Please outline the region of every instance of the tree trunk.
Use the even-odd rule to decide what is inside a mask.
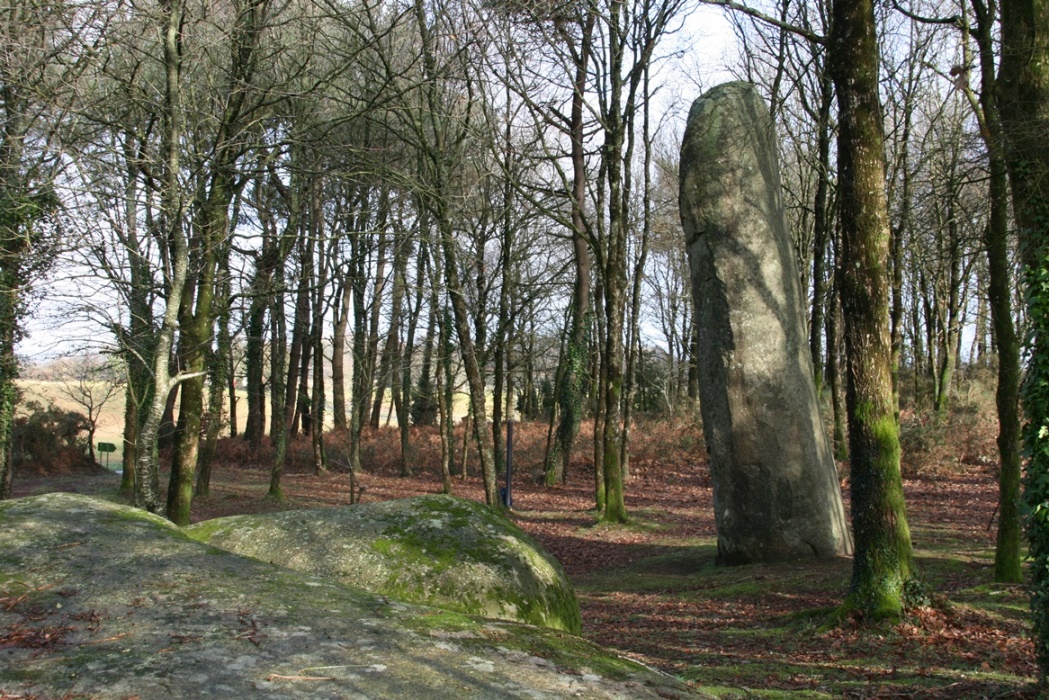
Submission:
[[[567,482],[568,468],[561,456],[561,446],[559,440],[554,440],[555,434],[555,426],[560,426],[559,415],[563,384],[568,367],[565,358],[567,350],[567,335],[570,331],[570,324],[566,323],[564,332],[561,337],[557,367],[555,374],[552,390],[555,399],[554,406],[548,417],[548,434],[547,447],[544,457],[544,482],[547,487]],[[574,310],[570,308],[566,310],[567,322]]]
[[[271,423],[270,434],[274,450],[274,454],[267,497],[279,502],[283,500],[281,482],[286,455],[287,441],[287,410],[284,403],[286,396],[286,364],[287,359],[286,330],[286,321],[284,307],[284,275],[282,266],[276,272],[275,287],[277,291],[273,298],[270,311],[272,344],[271,353],[270,385]]]
[[[351,406],[348,460],[352,474],[357,474],[361,470],[360,445],[368,396],[368,387],[371,382],[367,367],[366,350],[367,345],[365,291],[366,287],[365,256],[362,232],[355,232],[351,238],[351,260],[349,264],[353,276],[351,283],[352,290],[353,330],[352,349]]]
[[[206,347],[210,344],[213,327],[212,312],[215,289],[215,266],[218,253],[214,249],[215,238],[203,235],[201,239],[214,242],[209,246],[214,252],[204,256],[203,266],[196,281],[187,278],[180,309],[179,355],[181,371],[188,376],[181,383],[180,405],[167,499],[167,517],[178,525],[184,526],[190,523],[190,511],[195,473],[199,454],[204,391]],[[225,216],[222,216],[220,225],[225,229]]]
[[[853,531],[856,543],[852,579],[842,611],[859,610],[868,620],[895,619],[902,616],[904,585],[912,576],[912,550],[905,510],[900,469],[900,451],[891,378],[891,340],[888,323],[889,297],[887,269],[889,240],[882,115],[878,89],[878,50],[873,0],[833,0],[833,30],[829,45],[829,60],[839,102],[839,176],[842,235],[842,263],[838,276],[845,327]]]
[[[423,301],[425,278],[425,270],[420,268],[417,272],[416,290],[414,303],[409,311],[409,318],[403,350],[397,353],[398,366],[395,381],[399,381],[399,388],[396,393],[398,398],[395,402],[400,438],[401,474],[408,477],[412,473],[410,435],[412,384],[412,360],[414,353],[415,339]],[[401,273],[407,276],[407,253]],[[426,247],[421,242],[419,247]]]
[[[1031,513],[1027,521],[1033,589],[1032,606],[1036,656],[1040,669],[1039,683],[1044,686],[1049,678],[1049,523],[1045,505],[1049,500],[1049,293],[1049,199],[1044,186],[1049,179],[1049,54],[1049,3],[1045,0],[1015,0],[1001,4],[1002,50],[999,77],[1000,114],[1006,141],[1006,157],[1025,276],[1029,330],[1029,360],[1023,390],[1024,423],[1023,436],[1029,457],[1024,478],[1024,499]]]
[[[823,65],[820,79],[821,93],[818,124],[818,150],[817,183],[813,207],[813,295],[810,328],[810,351],[813,362],[815,388],[817,397],[821,397],[824,378],[822,341],[824,330],[824,318],[827,301],[827,274],[825,268],[828,244],[832,229],[832,221],[828,209],[830,190],[830,143],[831,139],[830,116],[833,99],[833,87],[827,67]]]
[[[590,323],[591,260],[587,234],[587,224],[583,214],[587,193],[587,178],[584,145],[584,103],[592,38],[597,16],[597,11],[589,11],[585,18],[579,49],[575,56],[575,71],[569,130],[573,179],[571,197],[572,247],[575,272],[569,328],[564,352],[561,359],[562,365],[558,396],[560,419],[557,430],[558,451],[561,460],[560,475],[562,479],[569,471],[574,443],[579,431],[584,404],[583,387],[587,365],[588,338],[587,334]],[[557,472],[545,479],[548,485],[557,480]]]
[[[607,377],[603,350],[600,346],[600,341],[594,341],[588,356],[591,367],[590,371],[592,391],[593,419],[594,425],[592,438],[594,459],[593,471],[594,479],[595,508],[599,514],[604,513],[606,498],[604,475],[604,434],[603,425],[605,418],[607,383]],[[594,306],[598,311],[594,316],[598,318],[596,334],[598,338],[603,337],[605,324],[603,320],[604,290],[603,280],[599,278],[595,289]]]
[[[627,216],[623,161],[626,132],[629,126],[623,116],[623,82],[621,73],[624,59],[625,39],[621,3],[612,3],[608,20],[609,40],[609,103],[604,117],[605,141],[602,152],[608,187],[608,225],[602,272],[605,326],[601,341],[604,402],[602,460],[605,501],[602,516],[604,522],[626,522],[627,518],[624,496],[624,482],[619,452],[621,429],[624,356],[623,337],[625,308]]]
[[[377,366],[388,362],[388,357],[379,358],[379,328],[381,307],[386,285],[386,270],[388,239],[385,229],[386,191],[380,195],[379,227],[376,268],[371,301],[368,312],[369,322],[365,359],[366,374],[363,388],[365,392],[362,411],[371,406],[370,414],[366,412],[362,422],[368,424],[374,429],[379,429],[381,406],[384,393],[384,374],[389,368]]]
[[[836,282],[832,284],[826,321],[827,347],[826,368],[833,420],[832,438],[835,460],[844,461],[848,459],[848,444],[846,427],[847,416],[840,384],[840,306]]]
[[[301,406],[299,402],[300,372],[304,365],[308,367],[308,342],[310,315],[309,285],[312,277],[313,242],[305,231],[299,231],[300,272],[297,284],[296,300],[288,364],[286,370],[285,394],[282,403],[288,434],[292,437],[297,434],[297,420]],[[307,355],[307,360],[303,361],[303,355]]]
[[[293,163],[290,185],[287,189],[288,219],[282,233],[278,236],[274,225],[268,221],[263,224],[266,236],[250,286],[250,300],[245,329],[245,366],[247,397],[247,415],[245,436],[254,455],[260,448],[265,428],[266,387],[264,382],[265,366],[265,333],[267,310],[272,309],[274,294],[283,294],[283,290],[277,291],[276,278],[283,279],[283,265],[296,241],[300,215],[299,196],[301,174],[293,164],[300,159],[299,148],[292,148],[291,156]],[[271,335],[271,359],[278,346],[283,347],[286,340]],[[271,411],[279,403],[271,401]]]
[[[963,297],[961,293],[961,267],[962,245],[953,202],[949,203],[947,227],[948,234],[947,247],[947,254],[949,265],[949,278],[947,282],[946,308],[940,308],[940,361],[937,371],[936,385],[937,391],[934,402],[934,410],[941,421],[946,419],[949,410],[951,389],[956,369],[961,323],[959,319]]]
[[[230,316],[229,300],[231,295],[228,256],[225,256],[219,287],[219,297],[216,301],[219,311],[216,345],[214,352],[208,353],[208,370],[209,390],[205,439],[198,463],[197,478],[194,496],[207,496],[210,492],[210,480],[213,461],[223,422],[226,390],[229,378],[232,374],[231,357],[232,340],[229,332]],[[230,401],[232,407],[235,398],[231,392]],[[230,420],[234,421],[235,417],[231,411]]]
[[[449,220],[439,213],[437,219],[444,258],[445,280],[452,308],[454,323],[459,342],[459,347],[467,378],[474,437],[477,444],[486,504],[494,508],[500,508],[497,492],[491,435],[487,431],[486,399],[485,388],[469,327],[469,318],[459,272],[453,231]]]
[[[351,292],[350,279],[343,279],[338,285],[336,296],[337,301],[333,331],[332,366],[332,388],[333,420],[336,431],[346,431],[348,427],[346,412],[345,365],[344,358],[348,325],[350,312]]]
[[[451,469],[454,457],[453,383],[451,364],[451,354],[453,350],[451,339],[452,327],[449,315],[446,310],[441,317],[439,336],[439,367],[437,371],[437,401],[441,439],[442,491],[447,494],[452,494]],[[435,298],[431,312],[436,318],[438,311]]]
[[[994,18],[983,0],[972,0],[976,20],[974,32],[978,47],[981,75],[980,108],[976,113],[982,116],[981,129],[988,152],[990,215],[984,234],[988,263],[988,297],[994,334],[995,349],[998,357],[996,403],[999,425],[997,441],[1000,461],[999,486],[999,514],[995,558],[995,581],[1003,583],[1019,583],[1023,581],[1021,527],[1019,508],[1021,472],[1019,403],[1020,344],[1013,321],[1011,294],[1013,286],[1009,255],[1008,185],[1006,165],[1005,140],[999,111],[994,52]]]
[[[120,493],[133,497],[135,490],[136,462],[139,449],[148,449],[140,443],[140,429],[155,389],[151,373],[150,360],[153,356],[155,343],[154,314],[151,301],[152,291],[152,267],[141,251],[138,222],[138,168],[133,165],[137,150],[128,144],[124,159],[129,163],[125,191],[125,223],[130,285],[128,291],[129,320],[127,332],[122,339],[127,377],[125,396],[124,445]]]
[[[651,177],[652,155],[652,139],[650,119],[650,72],[647,65],[644,72],[642,103],[643,116],[642,125],[643,159],[642,210],[641,235],[637,260],[632,277],[627,335],[627,353],[624,379],[622,432],[620,450],[621,470],[625,479],[630,477],[630,448],[632,411],[635,398],[637,367],[643,358],[640,335],[641,293],[647,259],[652,221],[652,188]],[[673,362],[674,345],[669,347],[671,360],[668,370],[668,382],[677,377]],[[673,398],[669,409],[676,410],[678,397]],[[681,386],[675,381],[675,386]]]
[[[161,199],[166,240],[170,241],[170,283],[160,329],[157,334],[152,359],[153,391],[138,433],[134,505],[157,514],[161,506],[157,436],[169,397],[176,381],[170,374],[171,353],[180,313],[181,293],[188,273],[189,253],[183,225],[183,204],[179,183],[180,161],[180,145],[183,129],[180,77],[181,71],[181,32],[183,9],[181,0],[167,0],[163,4],[165,12],[165,25],[163,29],[163,46],[165,77],[162,148],[164,163]],[[7,454],[2,454],[0,464],[6,463]]]
[[[312,291],[312,328],[311,339],[313,350],[313,368],[310,404],[311,410],[312,428],[310,433],[315,475],[319,475],[327,471],[327,461],[324,443],[324,412],[325,402],[324,349],[323,334],[326,300],[325,296],[328,284],[328,263],[326,257],[327,246],[323,243],[325,234],[322,194],[322,180],[318,178],[311,183],[310,196],[310,234],[312,239],[318,241],[316,248],[318,258],[315,270],[315,278],[311,281]]]
[[[426,333],[423,344],[422,358],[418,382],[412,401],[412,421],[415,425],[424,426],[436,425],[438,408],[437,403],[439,394],[435,392],[433,358],[439,309],[437,299],[431,298],[428,316]],[[421,283],[419,289],[423,288]]]

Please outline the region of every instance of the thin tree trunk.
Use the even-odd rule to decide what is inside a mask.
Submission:
[[[450,336],[452,331],[450,320],[445,312],[440,323],[439,340],[439,366],[436,379],[437,391],[437,401],[441,441],[442,491],[447,494],[452,494],[451,468],[454,458],[454,430],[451,358],[452,347]],[[436,319],[437,313],[436,293],[434,296],[431,312]],[[465,463],[462,471],[465,475]]]
[[[380,200],[380,228],[378,242],[376,268],[371,302],[369,310],[369,328],[365,359],[366,367],[365,396],[364,407],[372,406],[366,422],[374,429],[379,429],[381,405],[385,389],[385,373],[388,369],[388,357],[384,356],[379,363],[379,325],[382,301],[386,285],[386,270],[388,239],[385,228],[386,194],[384,190]],[[377,368],[381,364],[387,364]]]
[[[587,364],[588,339],[587,333],[590,322],[591,264],[589,245],[586,237],[587,227],[583,212],[587,194],[587,177],[584,144],[584,103],[592,38],[597,16],[597,11],[589,11],[585,19],[579,49],[574,55],[575,68],[569,130],[573,179],[571,203],[572,247],[575,272],[572,302],[566,346],[561,359],[562,365],[558,394],[560,417],[557,432],[558,450],[561,460],[561,480],[569,471],[575,440],[578,434],[584,405],[583,386]]]
[[[827,349],[826,365],[833,419],[833,443],[835,460],[844,461],[848,459],[848,444],[846,428],[847,420],[847,413],[844,403],[844,396],[841,390],[840,371],[840,307],[836,282],[831,285],[829,307],[826,319]]]
[[[126,214],[125,218],[126,240],[130,274],[128,330],[122,341],[127,377],[125,396],[124,446],[120,492],[131,497],[135,492],[137,454],[140,449],[150,449],[140,441],[140,430],[155,391],[150,364],[155,351],[154,313],[151,302],[152,272],[151,265],[142,253],[139,240],[138,211],[137,167],[129,164],[125,192]],[[134,148],[127,146],[125,160],[132,163],[136,156]]]
[[[411,458],[410,434],[412,383],[412,360],[414,353],[416,334],[423,301],[425,270],[421,268],[417,272],[416,294],[413,308],[409,310],[409,319],[403,351],[397,354],[399,369],[397,374],[400,384],[397,394],[399,398],[395,403],[397,410],[398,426],[400,438],[401,474],[409,477],[412,471]],[[425,247],[425,243],[420,243],[420,247]],[[405,268],[408,261],[405,256]],[[402,273],[407,274],[406,268]]]
[[[632,277],[630,300],[629,327],[627,334],[627,350],[622,407],[623,414],[620,453],[621,470],[624,480],[630,476],[630,446],[632,411],[635,398],[637,365],[641,359],[640,325],[641,293],[648,253],[652,214],[651,207],[651,180],[652,144],[650,118],[649,66],[644,71],[642,105],[643,113],[642,137],[643,141],[643,192],[642,231],[637,260]],[[671,361],[667,379],[676,375],[673,362],[674,347],[670,346]]]
[[[993,17],[983,0],[973,0],[972,4],[976,17],[975,36],[979,47],[981,76],[980,110],[976,114],[984,116],[981,125],[988,151],[990,215],[984,234],[988,263],[988,297],[998,360],[996,402],[999,424],[997,443],[1000,458],[998,523],[995,557],[995,581],[1005,583],[1023,582],[1022,558],[1023,554],[1020,509],[1020,492],[1021,472],[1019,403],[1020,363],[1020,343],[1013,321],[1011,294],[1013,286],[1009,256],[1008,188],[1004,134],[999,112],[995,67]]]
[[[286,321],[284,307],[284,279],[283,268],[279,268],[277,272],[276,285],[277,292],[274,296],[270,313],[272,342],[270,379],[271,427],[270,433],[274,450],[274,454],[267,497],[279,502],[283,500],[281,481],[286,458],[287,442],[287,433],[286,380],[287,345],[286,340]]]
[[[288,364],[286,370],[285,396],[283,402],[288,433],[289,437],[294,437],[298,431],[298,420],[301,409],[300,394],[300,375],[308,365],[309,361],[310,304],[309,285],[312,279],[313,255],[313,242],[300,223],[299,239],[300,267],[297,283],[296,300]]]
[[[219,309],[216,345],[214,352],[208,354],[208,370],[209,390],[205,439],[198,463],[197,480],[194,492],[194,496],[207,496],[210,492],[210,482],[212,467],[223,422],[226,391],[232,373],[231,360],[232,339],[229,331],[230,317],[229,299],[231,295],[228,256],[226,256],[218,285],[219,297],[216,301],[216,305]],[[235,397],[230,393],[230,404],[233,405]],[[231,410],[230,421],[236,420]]]
[[[317,241],[316,249],[318,257],[312,295],[312,324],[313,367],[310,406],[311,406],[312,428],[310,433],[315,475],[319,475],[327,471],[327,461],[324,443],[324,410],[325,402],[324,349],[323,335],[325,303],[325,294],[328,284],[328,263],[326,257],[327,247],[324,242],[325,231],[324,226],[322,194],[322,183],[319,178],[312,183],[310,212],[311,238]]]
[[[348,427],[346,412],[345,357],[346,338],[350,313],[351,287],[349,279],[344,279],[339,283],[336,295],[337,300],[335,320],[333,330],[332,369],[332,388],[333,418],[334,426],[337,431],[346,431]]]
[[[606,407],[607,379],[604,352],[597,347],[599,343],[594,343],[594,347],[589,354],[591,365],[592,391],[594,427],[592,438],[593,442],[594,462],[593,468],[595,496],[595,508],[599,514],[604,513],[606,500],[604,465],[604,425]],[[594,306],[600,311],[594,315],[603,319],[604,291],[603,282],[599,278],[594,295]],[[605,323],[599,321],[597,337],[603,337]]]
[[[165,239],[170,241],[170,289],[152,357],[153,393],[138,434],[138,441],[135,488],[135,505],[156,514],[161,506],[157,435],[168,397],[176,381],[169,373],[172,348],[179,318],[181,294],[188,272],[189,253],[183,225],[183,204],[180,192],[180,146],[183,126],[181,104],[181,32],[183,8],[180,0],[167,0],[162,4],[165,11],[165,25],[163,29],[163,46],[165,77],[162,148],[164,159],[164,178],[162,194],[163,220],[166,235]],[[8,425],[3,414],[7,409],[7,392],[0,394],[0,426]],[[0,454],[0,465],[9,465],[8,453]],[[0,482],[0,496],[6,496],[7,488]]]

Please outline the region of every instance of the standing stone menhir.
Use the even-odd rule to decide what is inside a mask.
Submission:
[[[690,263],[694,303],[698,311],[699,366],[701,410],[712,473],[719,561],[726,564],[836,556],[852,552],[835,464],[819,413],[792,243],[788,235],[783,206],[775,135],[766,105],[751,84],[735,82],[713,88],[692,104],[680,155],[680,208]]]

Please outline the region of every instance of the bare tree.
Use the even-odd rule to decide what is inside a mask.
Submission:
[[[95,435],[103,408],[122,390],[121,371],[112,362],[98,356],[82,354],[72,358],[70,363],[63,364],[62,376],[57,377],[57,391],[83,411],[87,419],[89,457],[93,465],[97,463],[95,451]]]

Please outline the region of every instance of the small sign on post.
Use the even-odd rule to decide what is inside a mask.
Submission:
[[[513,442],[513,419],[507,420],[506,435],[506,484],[503,490],[503,505],[509,510],[513,509],[512,489]]]
[[[102,442],[98,442],[98,451],[106,454],[106,468],[109,469],[109,454],[116,452],[116,445],[112,443]]]

